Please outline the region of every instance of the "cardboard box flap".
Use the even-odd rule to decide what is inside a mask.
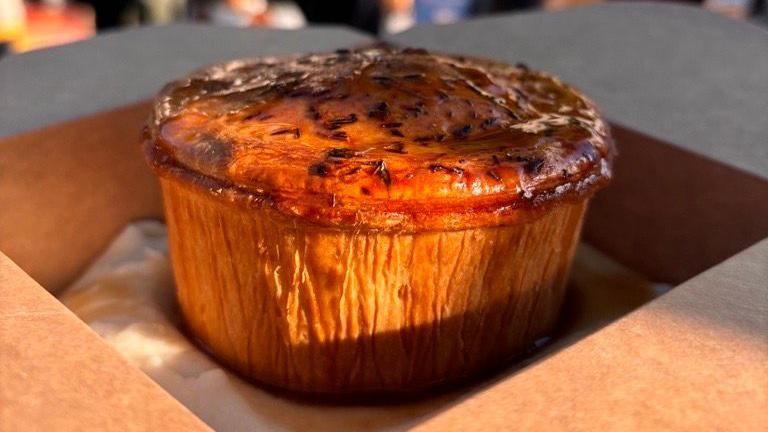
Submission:
[[[139,370],[130,365],[97,335],[0,252],[0,366],[0,431],[77,431],[88,430],[111,431],[150,430],[209,431],[208,427]]]
[[[415,430],[468,431],[517,429],[562,431],[629,430],[699,430],[706,425],[706,430],[763,431],[768,419],[768,241],[764,240],[745,251],[685,283],[633,313],[547,359],[497,383],[486,390],[474,395],[419,425]]]

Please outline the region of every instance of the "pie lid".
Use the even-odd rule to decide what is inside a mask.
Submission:
[[[231,202],[252,207],[267,206],[283,214],[324,225],[369,229],[434,230],[500,225],[524,221],[560,201],[581,199],[609,181],[614,148],[607,125],[590,100],[555,77],[520,64],[511,65],[484,59],[435,54],[419,49],[378,46],[321,54],[236,60],[208,67],[167,85],[159,94],[144,138],[148,159],[161,175],[172,175]]]

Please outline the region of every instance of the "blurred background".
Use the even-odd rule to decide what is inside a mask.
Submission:
[[[163,24],[182,21],[241,27],[256,26],[279,28],[297,28],[315,23],[343,24],[374,34],[399,32],[419,23],[448,23],[474,16],[509,11],[519,11],[535,9],[556,10],[601,2],[606,0],[76,0],[0,0],[0,56],[68,43],[91,37],[99,32],[140,25]],[[766,0],[701,0],[679,2],[701,7],[737,20],[749,20],[767,27]]]

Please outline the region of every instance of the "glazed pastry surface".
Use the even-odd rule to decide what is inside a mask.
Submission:
[[[160,174],[181,177],[226,200],[252,206],[267,206],[282,214],[329,226],[408,231],[459,229],[524,222],[552,202],[580,199],[609,180],[614,149],[607,127],[590,100],[556,78],[521,65],[513,66],[486,60],[432,54],[422,50],[373,47],[356,50],[339,50],[334,53],[235,61],[206,68],[168,86],[159,94],[144,146],[150,160]]]

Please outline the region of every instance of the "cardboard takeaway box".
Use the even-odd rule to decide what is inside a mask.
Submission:
[[[460,396],[425,415],[393,426],[418,430],[746,430],[761,430],[768,422],[768,180],[708,157],[689,145],[673,145],[615,123],[614,131],[620,151],[615,182],[593,200],[582,240],[647,278],[676,285],[671,291],[593,333],[579,337],[557,351],[475,387],[465,389]],[[131,366],[51,295],[75,278],[125,224],[138,218],[162,218],[159,191],[138,150],[138,136],[150,105],[145,101],[86,115],[57,116],[63,106],[39,106],[40,111],[56,109],[56,123],[0,138],[0,430],[209,430],[206,425],[137,369]],[[222,57],[331,48],[359,43],[364,36],[326,29],[309,33],[259,33],[254,36],[231,29],[230,40],[253,37],[257,41],[283,40],[277,48],[247,48],[217,53]],[[434,29],[430,40],[421,29],[394,40],[434,48],[440,32],[460,33],[462,29]],[[87,44],[44,52],[33,63],[54,56],[88,51]],[[543,15],[533,14],[520,21],[540,28]],[[121,37],[114,35],[93,43],[103,48]],[[154,41],[184,45],[180,40],[169,37]],[[442,46],[447,51],[468,51],[469,47]],[[145,98],[161,84],[157,83],[140,95]],[[183,29],[199,34],[207,28],[191,27]],[[188,54],[194,64],[202,59]]]

